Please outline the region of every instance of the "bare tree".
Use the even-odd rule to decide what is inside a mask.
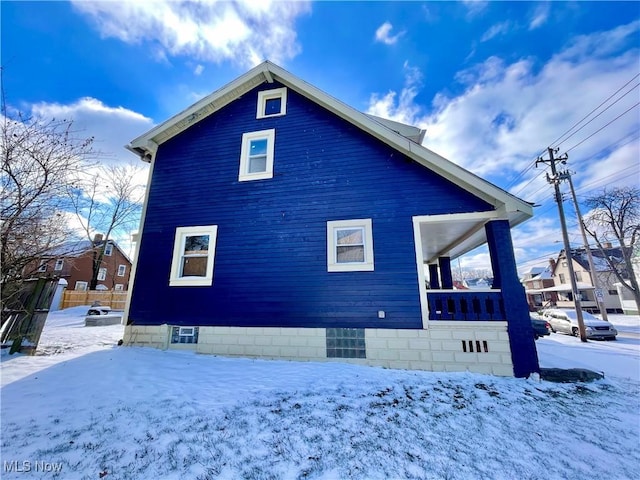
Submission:
[[[18,292],[24,279],[34,272],[24,271],[31,265],[36,265],[39,258],[68,241],[70,237],[69,229],[65,225],[63,212],[67,198],[65,194],[69,178],[86,167],[93,154],[93,138],[80,138],[71,121],[53,119],[25,118],[18,114],[9,119],[3,104],[0,128],[0,154],[2,158],[0,205],[0,246],[2,259],[0,276],[2,304],[6,305]]]
[[[633,258],[640,254],[640,189],[636,187],[617,187],[609,190],[605,189],[600,193],[587,198],[585,203],[591,210],[585,217],[585,230],[594,239],[599,250],[619,282],[632,292],[639,312],[640,310],[640,290],[633,266]],[[605,252],[604,243],[619,243],[624,261],[618,264]]]
[[[69,190],[69,197],[76,216],[86,237],[93,245],[92,276],[89,287],[92,290],[96,288],[100,269],[103,264],[105,249],[109,241],[119,234],[127,234],[137,226],[139,221],[144,190],[141,178],[142,169],[133,165],[117,166],[102,166],[95,171],[80,175]],[[103,236],[99,241],[95,242],[95,235],[98,231]]]

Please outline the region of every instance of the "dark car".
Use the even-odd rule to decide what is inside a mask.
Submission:
[[[536,340],[542,336],[547,336],[551,334],[551,327],[548,321],[541,318],[535,314],[530,314],[530,317],[534,333],[534,337]]]

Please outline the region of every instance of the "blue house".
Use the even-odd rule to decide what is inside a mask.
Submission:
[[[127,147],[152,165],[141,225],[131,298],[126,313],[125,344],[184,349],[217,355],[312,360],[328,359],[388,367],[446,371],[470,371],[522,377],[539,370],[524,290],[517,277],[510,228],[532,217],[532,206],[420,145],[424,130],[360,113],[272,63],[265,62],[130,143]],[[491,289],[454,290],[450,261],[486,242],[490,253],[494,280]]]

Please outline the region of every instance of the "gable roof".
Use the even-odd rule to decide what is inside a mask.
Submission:
[[[331,96],[269,61],[265,61],[223,87],[215,91],[181,112],[130,142],[126,148],[139,155],[143,161],[152,162],[159,145],[219,110],[252,89],[264,83],[271,83],[275,80],[300,94],[383,142],[439,175],[451,181],[472,194],[482,199],[507,215],[512,226],[516,225],[530,218],[533,214],[532,205],[520,199],[419,144],[425,132],[417,128],[362,113]]]
[[[50,258],[58,257],[61,258],[65,258],[78,257],[95,248],[100,246],[106,242],[102,241],[92,242],[88,240],[79,240],[77,241],[73,241],[61,244],[48,250],[44,256]],[[108,239],[107,243],[112,244],[129,263],[132,264],[131,260],[128,256],[119,246],[115,241]]]

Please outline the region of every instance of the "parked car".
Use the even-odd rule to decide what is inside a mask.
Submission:
[[[543,319],[549,321],[552,332],[562,333],[579,336],[579,330],[576,310],[566,309],[551,309],[543,311]],[[617,331],[611,323],[599,319],[593,315],[583,311],[583,317],[587,339],[609,339],[616,340]]]
[[[534,333],[534,337],[536,340],[542,336],[550,335],[551,331],[551,327],[548,321],[541,318],[538,314],[530,313],[530,318],[532,325]]]

